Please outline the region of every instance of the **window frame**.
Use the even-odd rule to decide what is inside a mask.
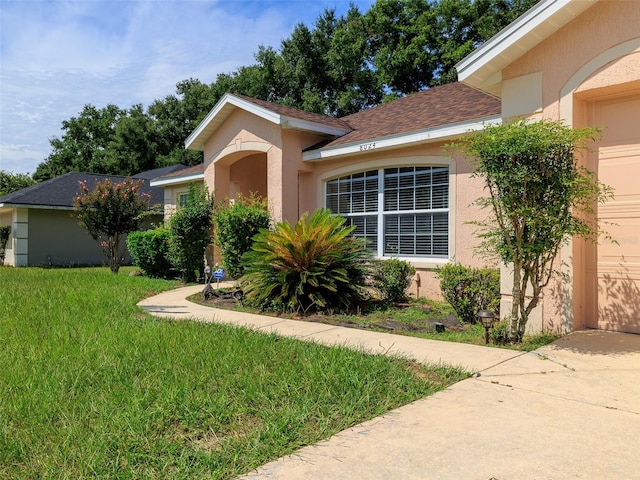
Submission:
[[[188,205],[189,197],[190,193],[187,191],[183,191],[185,192],[178,192],[177,195],[176,202],[176,206],[177,210],[179,210],[187,206]],[[184,204],[183,202],[183,198],[185,199]]]
[[[327,187],[330,181],[348,175],[355,175],[378,169],[378,205],[376,211],[369,214],[377,219],[377,246],[375,252],[376,258],[399,258],[409,262],[418,268],[434,268],[447,263],[455,256],[455,233],[456,163],[453,158],[441,156],[423,156],[419,157],[408,157],[381,159],[345,166],[325,173],[319,176],[318,203],[328,209],[327,198]],[[448,208],[429,209],[428,213],[446,212],[448,214],[447,255],[423,256],[384,253],[384,221],[387,216],[392,215],[400,216],[404,214],[411,215],[428,211],[425,209],[384,211],[384,169],[404,167],[441,167],[448,168]],[[347,216],[366,216],[368,212],[356,212],[358,213],[341,214]]]

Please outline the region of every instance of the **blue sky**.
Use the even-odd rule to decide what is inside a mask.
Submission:
[[[281,40],[288,37],[297,23],[302,22],[310,26],[326,7],[335,7],[339,14],[346,13],[350,0],[180,0],[86,0],[82,1],[0,0],[0,169],[16,173],[32,173],[51,151],[48,139],[62,134],[61,122],[77,115],[86,103],[101,108],[111,103],[125,109],[139,102],[147,106],[154,100],[175,93],[176,82],[194,77],[205,83],[214,82],[218,73],[230,73],[240,66],[252,64],[259,45],[279,48]],[[353,0],[364,13],[374,0]]]

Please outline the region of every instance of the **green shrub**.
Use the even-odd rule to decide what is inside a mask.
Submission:
[[[438,269],[437,275],[440,280],[440,286],[443,296],[451,305],[461,321],[475,324],[477,312],[482,309],[497,311],[499,307],[500,297],[500,278],[498,269],[469,267],[453,262]]]
[[[264,309],[277,305],[298,312],[335,310],[341,311],[360,301],[365,292],[365,279],[370,253],[363,240],[350,236],[354,227],[346,227],[344,218],[332,215],[329,210],[321,209],[315,211],[310,217],[305,213],[293,228],[288,222],[278,223],[273,230],[262,229],[255,239],[252,249],[243,256],[242,263],[246,271],[239,283],[245,294],[245,301],[248,305]]]
[[[400,302],[407,299],[406,291],[410,286],[416,269],[408,262],[394,258],[386,260],[378,260],[373,262],[372,266],[371,281],[371,285],[378,294],[387,302]]]
[[[171,275],[172,267],[168,257],[170,231],[164,227],[159,227],[152,230],[144,231],[139,231],[130,233],[127,239],[127,247],[135,265],[141,268],[146,275],[150,277],[161,278],[167,278]]]
[[[494,323],[490,331],[490,337],[493,343],[499,345],[503,345],[509,343],[509,323],[508,319],[504,319]]]
[[[190,185],[187,204],[176,212],[169,221],[170,236],[169,241],[169,259],[174,267],[179,273],[184,282],[193,282],[203,273],[205,248],[211,243],[211,235],[213,204],[213,196],[209,195],[205,187],[198,188]]]
[[[214,209],[213,219],[215,231],[214,236],[214,242],[219,247],[223,257],[223,264],[228,275],[233,278],[239,278],[243,272],[241,263],[242,255],[251,249],[253,238],[261,229],[269,227],[271,221],[266,201],[255,197],[246,197],[238,196],[234,203],[226,202]]]

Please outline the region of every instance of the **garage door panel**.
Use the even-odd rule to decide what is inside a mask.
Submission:
[[[598,175],[600,181],[615,188],[615,197],[610,203],[618,204],[628,202],[636,202],[640,206],[640,144],[635,144],[622,147],[610,147],[600,148],[598,152],[599,163],[598,168]],[[638,127],[640,131],[640,125]]]
[[[597,151],[597,171],[599,180],[613,188],[615,198],[598,207],[598,216],[602,228],[607,231],[613,241],[602,240],[592,251],[595,255],[587,257],[587,307],[596,313],[588,319],[588,326],[596,328],[640,333],[640,95],[595,103],[592,118],[593,124],[606,126]]]

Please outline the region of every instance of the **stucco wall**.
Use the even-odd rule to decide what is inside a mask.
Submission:
[[[29,209],[28,262],[30,266],[88,264],[104,264],[104,257],[98,243],[90,237],[86,230],[79,226],[76,219],[72,217],[72,212],[65,210],[51,210]]]
[[[79,225],[70,210],[29,209],[28,216],[28,266],[64,265],[100,265],[105,264],[105,258],[97,241],[93,240],[86,230]],[[142,227],[143,230],[150,228],[151,223],[157,223],[162,221],[162,216],[158,215],[147,220]],[[129,264],[131,260],[128,255],[124,263]]]
[[[456,261],[466,265],[479,267],[489,264],[489,260],[481,258],[475,250],[478,243],[475,233],[476,227],[469,223],[485,218],[485,213],[472,204],[475,200],[483,195],[483,184],[479,179],[471,178],[472,167],[467,160],[458,156],[452,158],[449,152],[444,152],[444,143],[435,143],[402,148],[391,149],[382,151],[370,151],[340,158],[312,163],[314,169],[303,177],[300,202],[309,210],[324,206],[324,182],[331,178],[368,169],[397,165],[448,165],[450,173],[450,257]],[[416,259],[411,261],[416,267],[420,284],[415,280],[410,291],[413,295],[441,298],[439,283],[435,275],[435,270],[447,261],[428,262]]]
[[[179,198],[181,194],[188,193],[190,185],[192,184],[198,187],[202,185],[203,181],[192,181],[181,184],[171,185],[164,187],[164,211],[165,215],[164,217],[165,223],[175,212],[179,202]]]

